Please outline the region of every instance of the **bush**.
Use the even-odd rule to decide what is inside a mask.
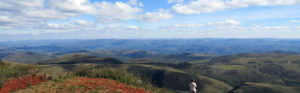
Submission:
[[[79,76],[85,76],[90,77],[92,73],[92,70],[95,68],[91,65],[83,65],[81,66],[76,66],[74,70],[73,68],[74,72],[74,75]]]
[[[36,65],[29,65],[15,64],[17,65],[13,64],[5,63],[6,64],[1,64],[0,67],[0,87],[3,86],[4,82],[5,81],[11,78],[15,78],[24,76],[38,73],[38,72],[42,69]]]
[[[81,65],[74,68],[76,69],[72,70],[74,71],[74,75],[77,76],[89,77],[94,78],[104,78],[111,79],[124,83],[131,85],[140,85],[142,84],[141,79],[138,78],[133,75],[128,73],[125,71],[121,70],[117,70],[110,67],[106,67],[99,69],[101,68],[96,68],[95,66],[89,65]]]
[[[0,65],[4,65],[4,63],[1,59],[0,61]]]
[[[81,76],[93,78],[105,78],[115,80],[119,82],[126,83],[124,84],[130,85],[135,87],[139,87],[152,90],[160,93],[164,93],[168,92],[166,90],[162,90],[158,88],[153,86],[151,83],[142,81],[143,80],[138,77],[137,77],[132,74],[125,72],[127,71],[122,70],[114,69],[110,67],[98,68],[92,65],[79,65],[73,69],[75,77],[76,76]]]

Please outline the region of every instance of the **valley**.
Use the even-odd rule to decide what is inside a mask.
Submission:
[[[122,78],[110,77],[103,76],[100,72],[104,69],[118,70],[130,74],[133,79],[142,81],[154,87],[161,88],[165,92],[156,91],[162,93],[166,92],[177,93],[188,93],[188,87],[187,85],[191,79],[194,79],[198,85],[197,90],[201,93],[240,93],[241,90],[245,93],[297,93],[300,89],[300,54],[296,52],[286,51],[255,52],[241,53],[226,55],[222,55],[199,53],[187,53],[187,51],[183,51],[182,53],[164,53],[152,51],[140,50],[111,50],[99,49],[77,50],[77,52],[67,52],[56,50],[59,52],[48,51],[48,49],[32,48],[20,50],[21,49],[16,50],[12,49],[2,49],[1,53],[3,62],[11,64],[25,64],[37,66],[39,70],[38,73],[46,74],[56,79],[73,76],[70,79],[75,75],[75,76],[95,78],[101,78],[105,77],[114,80],[123,80]],[[82,68],[83,74],[73,74]],[[147,91],[149,87],[141,87]],[[36,72],[30,72],[29,75]],[[139,83],[133,83],[134,86]],[[40,85],[33,87],[42,87]],[[104,73],[112,73],[109,71]],[[25,89],[25,90],[32,91],[32,90]]]

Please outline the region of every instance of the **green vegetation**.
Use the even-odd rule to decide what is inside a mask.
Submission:
[[[12,53],[8,55],[4,56],[6,57],[1,58],[1,59],[14,62],[18,62],[31,63],[35,63],[40,61],[47,60],[53,58],[53,56],[52,55],[48,55],[37,53],[27,52],[23,52],[25,53]]]
[[[134,64],[136,65],[131,65],[127,70],[132,73],[134,73],[141,76],[143,80],[144,79],[150,79],[151,83],[159,87],[162,87],[170,89],[175,91],[179,93],[185,93],[190,88],[187,86],[191,79],[195,79],[197,84],[198,84],[198,88],[197,90],[201,93],[208,93],[206,92],[215,93],[224,93],[228,91],[233,88],[231,86],[225,83],[215,79],[200,75],[191,71],[186,71],[168,66],[148,65],[138,64]]]
[[[211,67],[215,69],[226,70],[236,70],[245,71],[248,69],[244,66],[240,65],[214,65]]]
[[[39,73],[46,73],[54,77],[54,83],[62,83],[66,79],[77,77],[104,78],[112,79],[125,84],[136,87],[163,93],[167,91],[166,89],[179,93],[183,93],[187,92],[188,88],[187,84],[189,83],[191,79],[195,79],[198,86],[197,90],[201,93],[237,93],[241,90],[246,93],[295,93],[295,91],[300,91],[300,55],[295,53],[276,52],[264,53],[246,53],[233,55],[219,56],[212,56],[202,59],[194,54],[181,54],[177,55],[159,54],[151,54],[151,58],[140,58],[139,53],[137,52],[126,52],[125,54],[137,53],[137,55],[130,55],[136,57],[128,59],[128,57],[124,59],[106,57],[93,56],[89,55],[89,53],[83,53],[85,54],[78,53],[63,55],[55,59],[53,59],[42,62],[38,66],[43,68]],[[71,85],[68,89],[73,90],[76,88]],[[0,62],[2,66],[8,66],[6,63]],[[10,64],[10,66],[21,66],[18,64]],[[20,65],[22,66],[35,66],[37,65]],[[36,73],[33,71],[28,71],[31,73]],[[7,69],[12,67],[6,67]]]
[[[5,81],[11,78],[15,78],[24,76],[38,73],[39,72],[41,68],[36,65],[28,64],[19,64],[5,63],[0,60],[0,88],[2,87]]]
[[[79,76],[95,78],[105,78],[115,80],[119,82],[121,82],[131,86],[142,88],[149,90],[151,90],[160,93],[164,93],[168,92],[167,90],[158,88],[154,86],[150,83],[146,81],[144,81],[140,78],[135,76],[135,75],[125,72],[127,71],[115,69],[110,67],[97,68],[96,66],[92,65],[79,65],[73,69],[74,74],[75,76]]]
[[[233,93],[240,93],[240,91],[246,92],[249,93],[298,93],[298,90],[297,90],[293,87],[286,86],[274,84],[262,83],[256,83],[250,82],[246,82],[245,84],[238,89],[234,90],[233,89]]]
[[[127,73],[126,71],[122,70],[115,69],[110,67],[98,68],[96,66],[90,65],[80,65],[76,67],[75,67],[73,71],[75,76],[79,76],[95,78],[105,78],[114,80],[127,84],[131,86],[142,88],[149,90],[155,91],[159,93],[164,93],[168,91],[164,89],[160,89],[154,86],[150,83],[145,81],[142,81],[142,79],[135,76],[135,75]]]

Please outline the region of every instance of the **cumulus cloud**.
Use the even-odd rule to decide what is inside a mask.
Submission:
[[[300,25],[296,27],[296,31],[300,31]]]
[[[182,4],[180,3],[173,6],[172,9],[174,11],[177,13],[182,14],[197,14],[211,12],[223,10],[227,9],[242,8],[252,6],[269,6],[280,5],[284,5],[299,4],[300,2],[299,0],[196,0],[191,2],[187,4]]]
[[[289,23],[298,23],[300,21],[298,20],[290,20]]]
[[[188,23],[175,24],[168,26],[160,27],[161,32],[162,31],[167,31],[170,33],[181,33],[180,37],[181,36],[187,37],[188,36],[184,33],[194,33],[188,35],[197,35],[194,37],[210,37],[217,38],[215,37],[232,38],[298,38],[299,36],[299,32],[300,26],[285,26],[279,25],[275,26],[271,26],[260,24],[258,24],[250,26],[245,26],[241,25],[242,23],[236,20],[230,19],[226,20],[217,22],[209,22],[204,24]],[[204,33],[207,35],[203,35]],[[203,36],[199,36],[202,34]]]
[[[136,29],[136,30],[141,28],[137,27],[139,26],[131,25],[133,26],[128,26],[128,28],[132,29]]]
[[[14,20],[9,16],[0,16],[0,23],[4,23],[11,22]]]
[[[0,29],[6,28],[23,29],[40,29],[47,28],[60,29],[68,27],[74,27],[82,25],[83,21],[76,23],[76,26],[74,22],[61,24],[53,23],[48,23],[48,21],[55,20],[59,20],[67,22],[68,18],[84,15],[91,15],[95,17],[97,23],[105,23],[118,22],[126,20],[132,20],[137,18],[138,14],[143,10],[136,6],[140,6],[144,5],[140,2],[137,2],[137,0],[132,0],[131,2],[136,5],[131,5],[125,2],[118,2],[112,3],[103,1],[99,2],[93,2],[93,3],[88,0],[48,0],[47,2],[44,0],[0,0],[0,14],[1,12],[0,19]],[[94,22],[89,24],[95,24]]]
[[[84,25],[83,22],[76,23],[76,27],[74,22],[70,22],[71,18],[85,15],[89,15],[93,16],[95,23],[91,23],[87,20],[88,24],[107,24],[125,21],[128,20],[135,20],[147,22],[154,22],[162,20],[169,19],[173,17],[168,11],[161,9],[155,12],[149,12],[143,13],[143,9],[139,8],[145,5],[137,0],[130,0],[127,2],[114,2],[100,1],[92,2],[89,0],[1,0],[0,3],[0,29],[8,28],[21,29],[45,29],[43,28],[50,29],[48,28],[55,29],[66,29],[66,27],[70,27],[70,29],[75,28],[80,25]],[[62,22],[64,23],[48,23],[53,20]]]
[[[66,29],[71,30],[75,31],[73,30],[83,29],[92,28],[96,28],[96,24],[95,23],[84,20],[75,20],[69,23],[48,23],[42,26],[41,27],[41,28],[54,29]]]
[[[25,9],[28,9],[39,8],[43,7],[44,0],[34,0],[36,1],[28,0],[1,0],[0,3],[0,11],[21,11]]]
[[[111,32],[122,32],[120,33],[129,32],[133,32],[134,33],[139,31],[143,31],[144,30],[139,27],[135,25],[124,26],[118,25],[110,25],[112,24],[108,25],[107,26],[103,28],[98,30],[98,31]]]
[[[24,11],[24,13],[22,13],[24,16],[34,18],[38,18],[48,20],[52,19],[59,20],[64,20],[71,16],[75,16],[77,14],[67,13],[63,13],[57,10],[51,9],[34,9],[30,10]]]
[[[11,28],[18,29],[32,29],[44,27],[43,25],[46,25],[46,22],[49,20],[64,20],[71,16],[75,16],[75,14],[65,13],[60,11],[60,10],[48,8],[48,7],[44,5],[45,1],[43,0],[33,0],[35,1],[29,0],[1,0],[0,3],[0,8],[1,16],[8,16],[10,17],[5,17],[7,22],[5,24],[1,24],[1,27]]]
[[[190,23],[182,23],[178,24],[175,24],[168,27],[175,28],[187,28],[196,27],[200,27],[204,26],[204,24],[200,24]]]
[[[73,12],[88,13],[93,13],[95,12],[95,8],[93,6],[89,1],[90,0],[49,0],[49,3],[48,1],[47,6],[51,8],[55,8],[62,11],[67,12]]]
[[[199,24],[189,23],[184,23],[182,24],[175,24],[172,26],[177,27],[200,27],[205,26],[203,24]]]
[[[154,22],[162,20],[170,19],[173,18],[173,15],[168,12],[168,11],[161,9],[160,9],[156,12],[148,12],[144,14],[139,16],[138,19],[138,20],[148,22]]]
[[[225,26],[223,25],[228,26],[236,26],[242,24],[238,21],[233,19],[227,19],[227,20],[220,22],[215,23],[218,25]]]
[[[106,2],[103,2],[99,3],[95,3],[95,7],[97,8],[96,13],[94,15],[102,22],[107,23],[112,22],[125,20],[129,20],[134,18],[136,14],[142,11],[140,8],[131,6],[125,3],[120,2],[112,3]]]
[[[219,10],[223,10],[227,8],[229,6],[226,6],[222,0],[196,0],[198,1],[193,1],[187,5],[183,4],[177,4],[172,7],[172,8],[176,13],[185,14],[198,14],[202,13],[211,12]]]
[[[142,11],[143,10],[137,7],[133,7],[139,5],[139,3],[137,0],[131,0],[128,2],[127,3],[119,2],[112,3],[104,1],[100,2],[96,2],[92,3],[88,0],[50,0],[48,4],[47,5],[52,8],[55,8],[64,12],[76,13],[87,14],[91,14],[97,17],[98,20],[103,23],[117,22],[120,21],[133,19],[136,14]],[[141,6],[143,4],[141,3],[140,3]]]
[[[169,30],[192,30],[204,28],[216,28],[216,30],[226,30],[224,29],[228,30],[231,29],[231,30],[235,29],[239,29],[243,27],[239,26],[241,25],[241,22],[238,21],[233,19],[227,19],[223,21],[213,22],[208,22],[204,24],[194,23],[180,23],[167,26],[163,26],[159,27],[160,29]]]
[[[178,23],[176,24],[175,24],[167,26],[163,26],[159,27],[160,29],[168,31],[180,31],[184,30],[185,31],[189,31],[197,29],[202,27],[206,25],[205,24],[201,24],[191,23]]]
[[[168,0],[169,5],[171,3],[180,3],[185,1],[183,0]]]

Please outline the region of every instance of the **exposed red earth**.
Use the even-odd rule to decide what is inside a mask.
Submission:
[[[64,82],[59,83],[55,83],[55,86],[59,87],[60,86],[71,86],[69,85],[80,87],[80,88],[73,90],[73,92],[80,93],[84,93],[88,91],[95,90],[106,90],[101,92],[106,93],[152,93],[151,91],[147,91],[143,89],[139,88],[135,88],[122,83],[118,82],[114,80],[101,78],[86,78],[82,77],[80,78],[73,78],[62,81]],[[36,84],[38,84],[45,81],[44,77],[42,76],[25,76],[25,77],[14,79],[12,79],[6,82],[2,88],[0,89],[0,93],[9,93],[15,91],[24,89],[34,85],[40,86]],[[49,88],[50,90],[51,91],[38,90],[37,93],[68,93],[71,91],[67,90],[57,90],[57,88],[53,89]],[[44,82],[46,83],[47,86],[48,82]],[[52,83],[51,83],[49,82],[49,84],[54,84]],[[45,84],[41,84],[39,85],[43,85]]]
[[[0,89],[0,93],[10,93],[10,92],[26,88],[29,86],[38,84],[45,81],[44,77],[42,76],[36,76],[32,75],[30,76],[26,76],[21,78],[11,79],[9,81],[5,82],[3,87]]]
[[[79,93],[83,92],[96,89],[103,88],[110,90],[113,93],[152,93],[149,91],[145,91],[144,89],[136,88],[131,87],[122,83],[120,83],[114,80],[101,78],[73,78],[75,79],[70,79],[65,81],[64,84],[67,85],[72,84],[70,85],[81,86],[86,86],[84,87],[86,88],[77,90],[75,91]]]

